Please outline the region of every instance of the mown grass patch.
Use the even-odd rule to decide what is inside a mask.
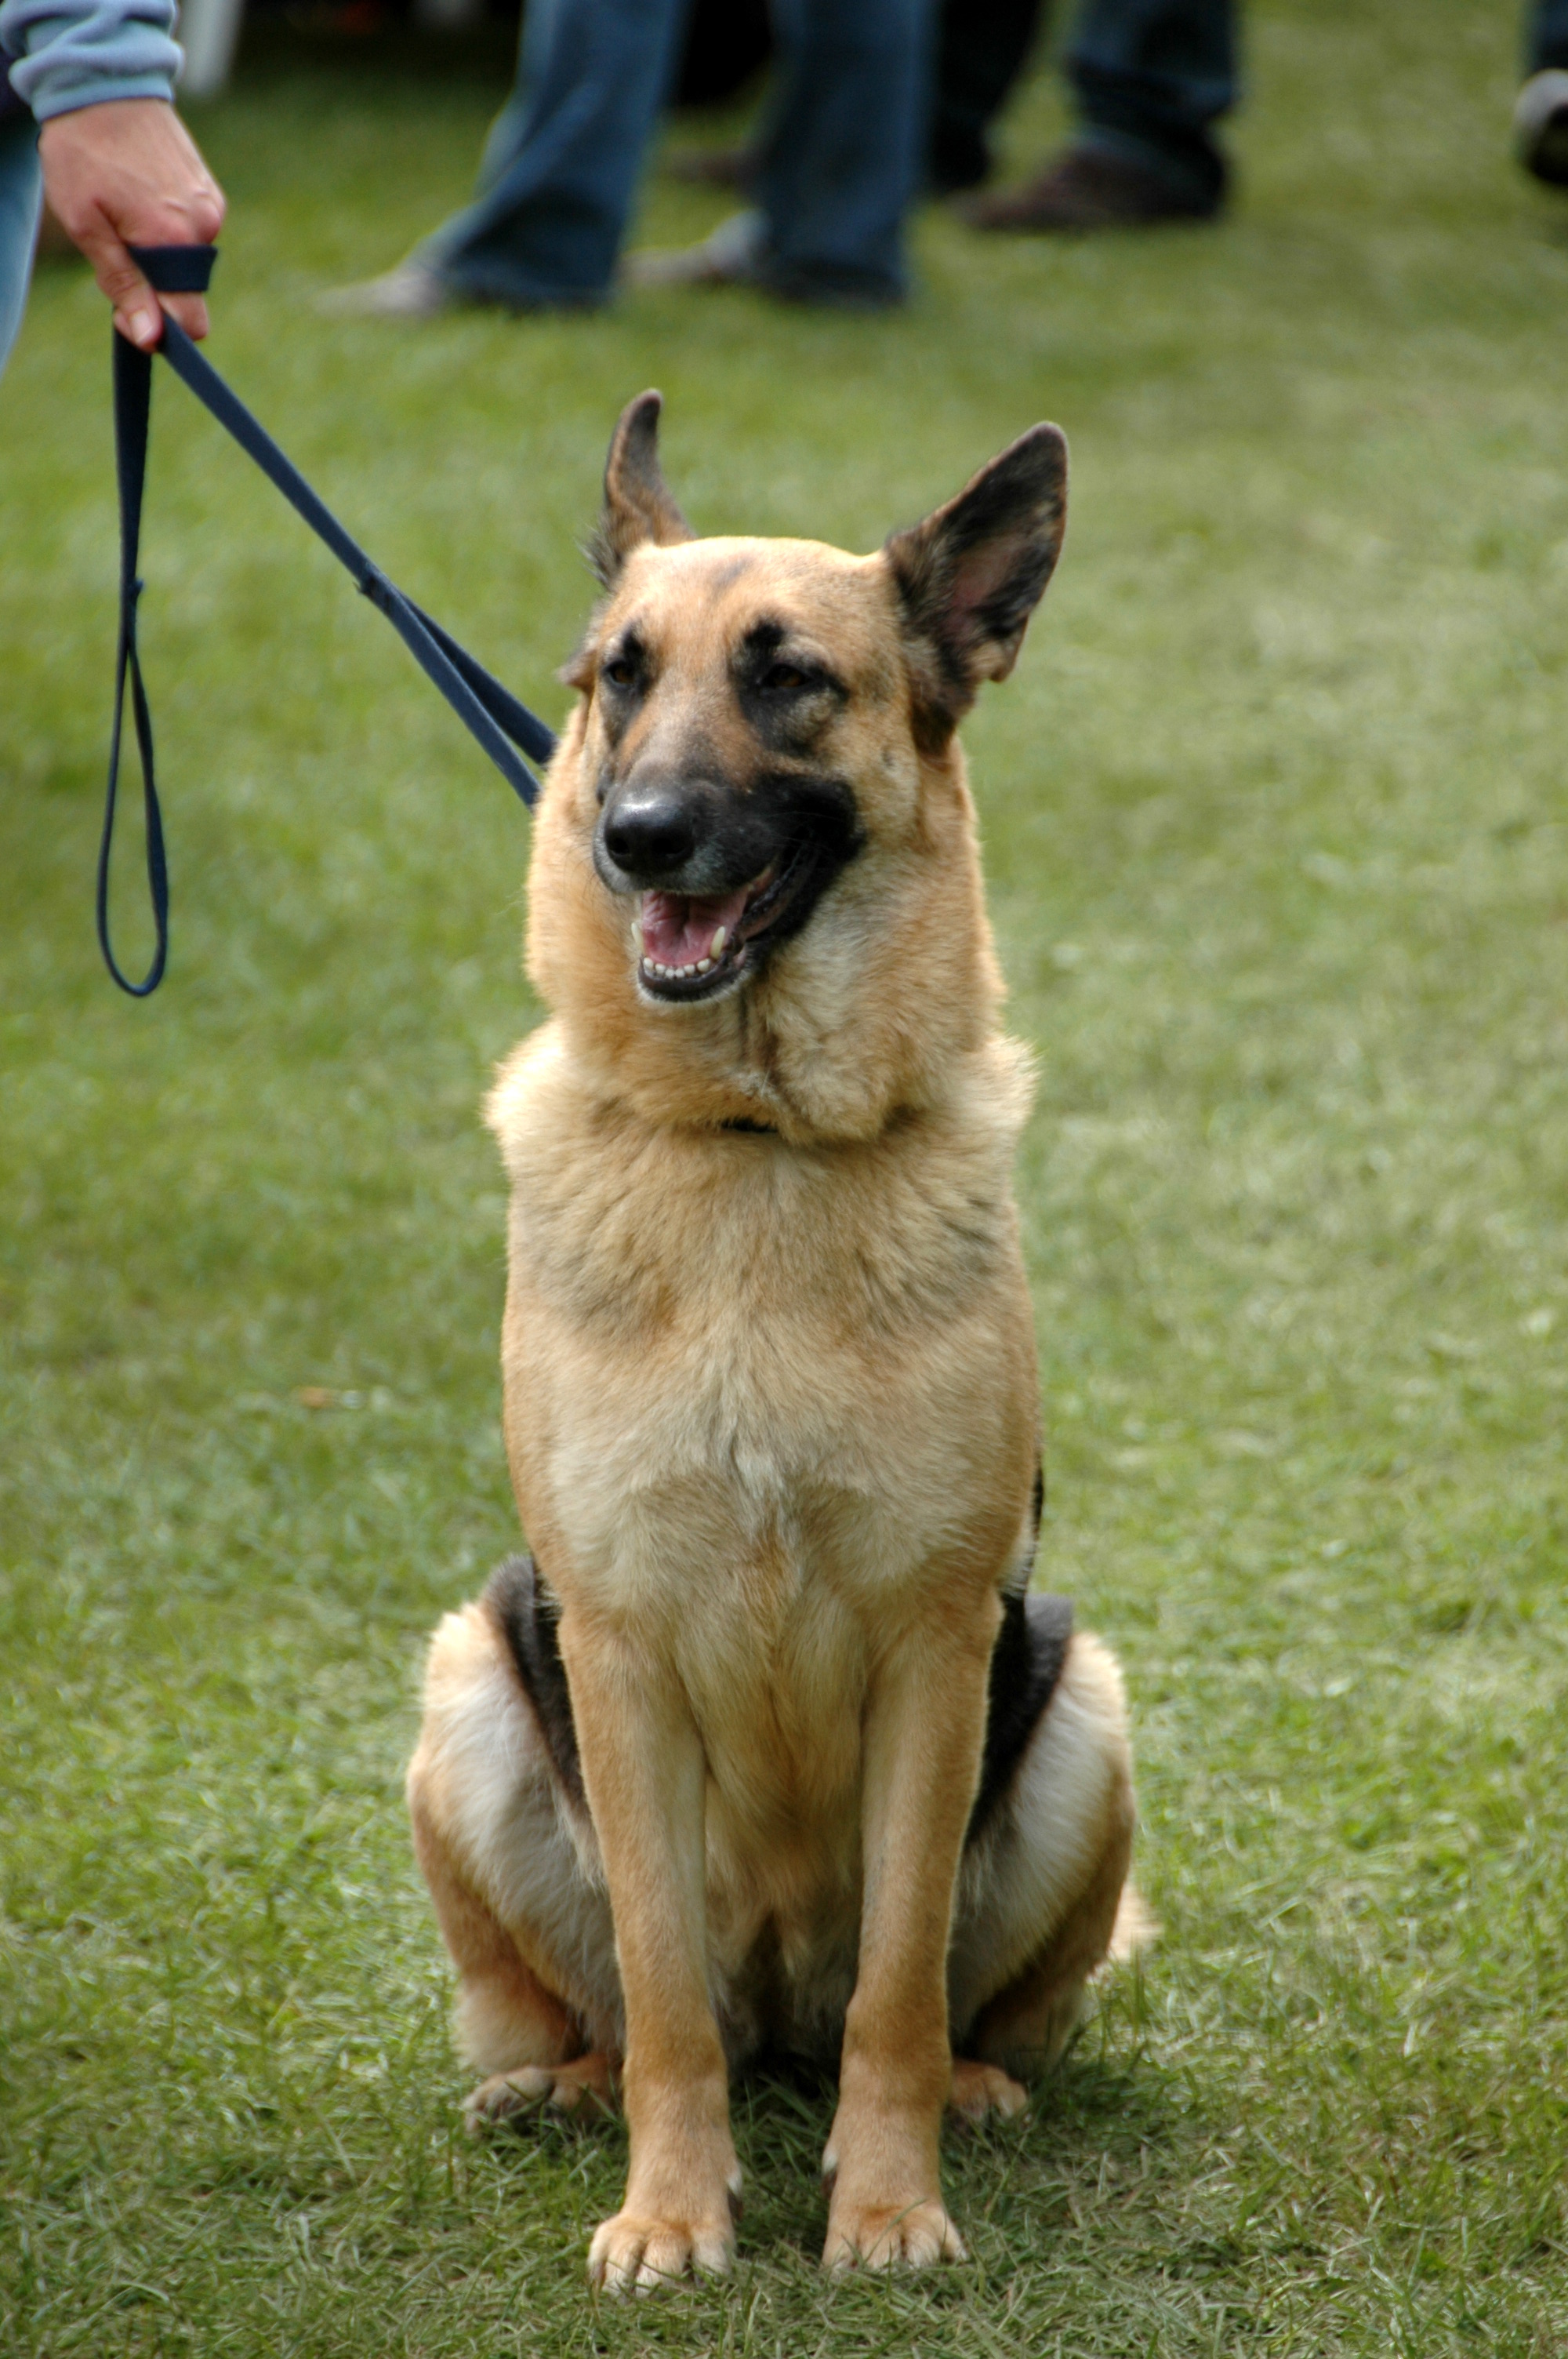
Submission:
[[[1469,0],[1273,0],[1251,12],[1239,209],[1222,229],[1047,249],[921,223],[922,296],[904,317],[862,322],[775,313],[747,299],[637,298],[588,321],[455,318],[413,334],[316,320],[313,288],[388,263],[467,188],[498,61],[262,52],[199,128],[233,198],[212,352],[382,563],[547,712],[588,590],[578,555],[613,415],[645,383],[665,387],[669,476],[698,524],[875,543],[1039,414],[1070,432],[1076,497],[1065,563],[1019,671],[968,731],[1014,1023],[1042,1061],[1020,1182],[1041,1330],[1053,1498],[1043,1571],[1124,1654],[1136,1711],[1145,1825],[1139,1874],[1166,1927],[1022,2125],[951,2147],[950,2190],[975,2259],[939,2280],[827,2288],[816,2274],[824,2092],[767,2081],[736,2100],[749,2201],[735,2281],[623,2312],[582,2291],[585,2236],[618,2193],[620,2133],[462,2141],[438,1943],[407,1854],[399,1793],[421,1634],[514,1538],[497,1426],[500,1181],[474,1110],[491,1062],[536,1015],[515,968],[526,823],[377,619],[175,385],[158,384],[144,625],[173,838],[176,952],[159,998],[132,1009],[96,968],[89,915],[115,578],[103,317],[78,275],[47,272],[5,386],[0,479],[3,1470],[0,2343],[17,2353],[1012,2353],[1552,2354],[1568,2332],[1563,1840],[1568,1293],[1568,842],[1561,776],[1568,611],[1568,442],[1560,396],[1568,211],[1517,178],[1504,149],[1514,24]],[[648,234],[697,234],[718,201],[653,181]],[[1022,161],[1058,119],[1043,78],[1012,125]]]

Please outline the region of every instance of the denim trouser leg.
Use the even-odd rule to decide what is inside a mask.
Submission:
[[[1550,69],[1568,70],[1568,0],[1533,0],[1527,9],[1525,27],[1527,71],[1531,73]]]
[[[762,275],[778,293],[873,302],[897,300],[906,289],[902,223],[924,174],[934,20],[933,0],[773,0],[773,18],[780,56],[755,189],[768,227]]]
[[[517,84],[487,144],[478,199],[425,242],[419,255],[449,284],[468,295],[521,305],[589,303],[602,299],[611,286],[646,144],[673,77],[689,0],[529,0],[524,17]]]
[[[30,114],[16,113],[0,119],[0,372],[4,367],[21,324],[31,272],[42,194],[42,180],[37,155],[37,127]]]
[[[1225,183],[1224,160],[1209,136],[1209,127],[1235,101],[1237,79],[1233,0],[1083,0],[1066,55],[1066,70],[1075,91],[1087,143],[1113,148],[1157,170],[1205,200],[1218,200]]]

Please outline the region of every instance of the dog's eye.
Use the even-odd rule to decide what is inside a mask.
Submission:
[[[612,658],[602,667],[602,678],[615,688],[629,688],[634,683],[637,674],[636,664],[630,656],[623,654]]]
[[[785,662],[776,662],[770,665],[762,676],[761,686],[764,690],[781,692],[797,691],[810,685],[810,676],[800,667]]]

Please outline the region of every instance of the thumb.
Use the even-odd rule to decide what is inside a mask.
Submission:
[[[98,286],[114,305],[114,323],[117,331],[140,348],[148,352],[156,348],[162,335],[162,317],[157,296],[107,218],[95,207],[88,219],[72,232],[78,245],[92,265]]]

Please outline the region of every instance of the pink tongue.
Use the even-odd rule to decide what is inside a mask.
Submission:
[[[643,894],[640,911],[643,955],[659,965],[675,968],[696,963],[708,955],[714,932],[722,924],[731,934],[746,905],[745,887],[726,896],[689,897],[651,891]]]

